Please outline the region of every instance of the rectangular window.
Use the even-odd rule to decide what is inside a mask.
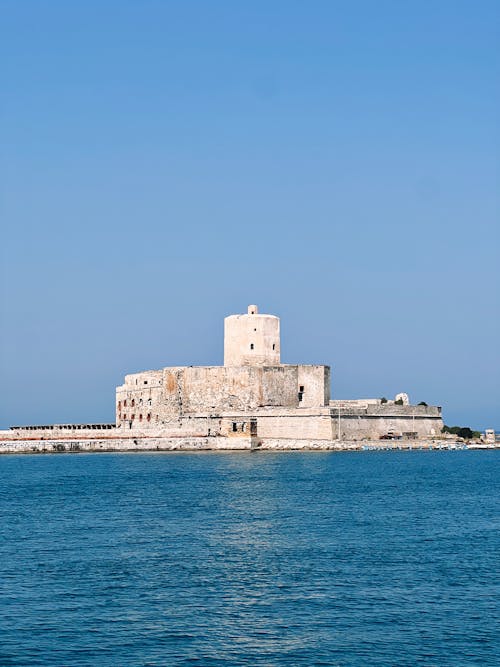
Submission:
[[[232,424],[232,430],[233,432],[237,432],[237,424],[238,423],[234,422]]]
[[[254,345],[252,342],[250,345],[250,349],[253,350],[254,349]]]

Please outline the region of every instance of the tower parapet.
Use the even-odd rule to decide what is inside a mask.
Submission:
[[[275,366],[280,364],[280,321],[277,316],[266,314],[259,314],[257,305],[249,305],[247,314],[230,315],[224,319],[224,366]]]

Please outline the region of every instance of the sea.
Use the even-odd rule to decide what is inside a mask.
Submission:
[[[0,456],[0,667],[265,666],[424,666],[500,665],[500,450],[490,451],[168,453],[11,455]]]

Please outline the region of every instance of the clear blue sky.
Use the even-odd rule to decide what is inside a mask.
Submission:
[[[0,0],[2,290],[0,423],[4,427],[14,423],[109,421],[114,419],[114,389],[125,373],[171,365],[222,363],[222,322],[224,315],[244,311],[249,302],[282,317],[282,361],[331,364],[335,398],[392,396],[406,390],[412,400],[443,405],[446,423],[500,428],[499,196],[500,4],[496,0],[340,1],[114,1]]]

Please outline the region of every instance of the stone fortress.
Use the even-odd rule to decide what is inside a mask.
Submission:
[[[297,365],[280,363],[280,319],[273,315],[259,313],[256,305],[250,305],[246,314],[227,316],[224,322],[224,366],[171,367],[126,375],[124,384],[116,388],[116,424],[71,424],[46,426],[16,427],[0,433],[0,443],[16,440],[32,444],[31,450],[46,449],[49,442],[61,443],[58,451],[66,450],[69,441],[77,443],[73,449],[320,449],[343,448],[342,444],[387,439],[414,441],[439,436],[443,425],[440,406],[410,405],[406,394],[399,394],[393,402],[380,399],[330,400],[330,367],[325,365]]]
[[[116,428],[126,431],[131,429],[138,433],[161,432],[163,437],[185,436],[224,439],[231,445],[234,439],[254,439],[268,443],[282,439],[306,442],[360,439],[394,435],[408,438],[431,437],[440,433],[442,427],[441,408],[430,406],[411,406],[405,394],[396,402],[382,403],[380,399],[341,401],[330,400],[330,367],[325,365],[294,365],[280,363],[280,319],[273,315],[259,314],[257,306],[250,305],[247,314],[226,316],[224,323],[224,366],[192,367],[172,367],[128,375],[116,393]]]

